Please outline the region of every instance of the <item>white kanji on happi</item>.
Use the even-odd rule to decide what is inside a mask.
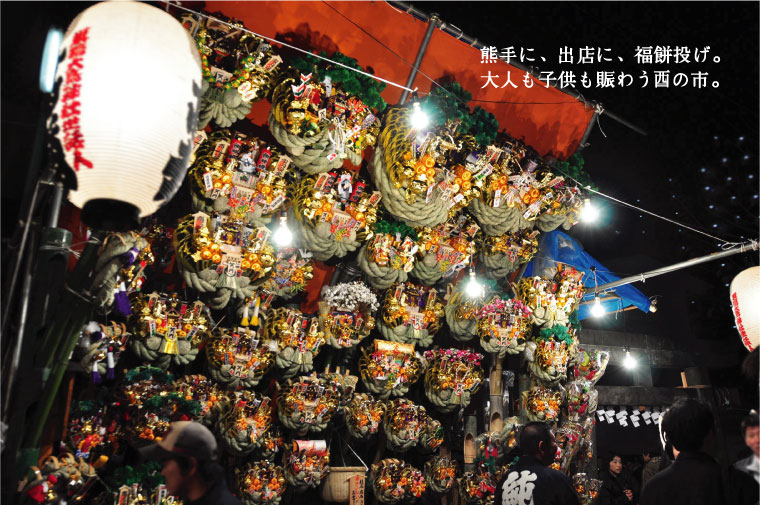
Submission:
[[[524,470],[520,472],[511,472],[507,477],[502,487],[502,505],[533,505],[533,492],[537,475],[529,470]]]

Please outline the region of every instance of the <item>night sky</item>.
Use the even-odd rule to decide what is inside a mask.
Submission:
[[[601,102],[605,108],[647,132],[644,137],[603,114],[588,139],[590,145],[583,150],[586,169],[601,192],[729,242],[739,242],[758,236],[758,3],[743,2],[613,2],[439,3],[424,2],[415,4],[420,9],[441,14],[442,20],[499,49],[511,46],[534,49],[533,54],[545,56],[547,63],[535,62],[538,70],[588,72],[593,86],[577,89],[589,100]],[[659,312],[646,315],[636,310],[594,321],[584,320],[584,326],[658,335],[686,346],[694,345],[694,338],[722,340],[727,350],[741,350],[730,308],[728,284],[737,273],[758,263],[757,253],[745,253],[634,284],[648,296],[659,296]],[[570,231],[592,256],[623,277],[719,251],[720,242],[605,199],[594,198],[604,210],[604,219],[596,225],[579,224]],[[690,64],[644,64],[635,59],[636,46],[686,46],[692,51]],[[708,87],[654,88],[654,70],[671,70],[671,77],[677,73],[708,72]],[[579,47],[611,48],[612,62],[583,65],[558,64],[561,47],[573,48],[577,58]],[[631,87],[597,88],[594,77],[597,70],[621,71],[635,76]],[[694,63],[694,49],[710,47],[706,63]],[[647,88],[639,77],[645,69],[650,77]],[[718,89],[709,84],[718,80]]]
[[[593,86],[580,90],[587,99],[601,102],[605,108],[649,133],[644,137],[602,114],[583,152],[586,169],[601,192],[734,243],[758,236],[758,2],[560,2],[416,2],[420,10],[440,13],[442,20],[499,49],[510,46],[529,48],[548,59],[539,70],[589,72]],[[2,2],[2,47],[3,239],[13,231],[37,113],[37,64],[48,25],[55,23],[64,28],[88,3]],[[739,272],[758,263],[757,254],[742,254],[636,284],[647,296],[659,296],[659,310],[655,315],[631,311],[584,323],[592,327],[660,335],[682,345],[693,345],[694,338],[721,340],[729,350],[742,350],[730,310],[728,283]],[[612,202],[595,197],[605,214],[598,225],[577,225],[571,232],[591,255],[622,277],[719,251],[717,241]],[[637,46],[659,46],[711,47],[707,62],[683,64],[638,65],[633,56]],[[559,49],[566,46],[576,51],[583,46],[610,48],[614,61],[606,64],[572,65],[558,63]],[[671,70],[671,75],[701,71],[709,73],[707,88],[654,88],[654,70]],[[597,70],[623,71],[634,76],[633,84],[624,88],[598,88],[594,78]],[[646,68],[650,81],[645,89],[639,76]],[[720,83],[718,89],[708,85],[714,80]]]

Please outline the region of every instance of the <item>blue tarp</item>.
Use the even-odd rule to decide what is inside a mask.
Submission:
[[[556,230],[542,235],[539,241],[539,252],[528,265],[524,273],[524,277],[538,276],[552,278],[557,272],[557,262],[572,266],[579,271],[584,271],[584,285],[590,289],[590,293],[585,297],[583,301],[593,300],[594,274],[591,270],[591,266],[596,267],[597,286],[621,279],[610,273],[608,269],[584,251],[582,246],[570,236],[562,232]],[[649,298],[630,284],[611,289],[620,298],[601,302],[605,312],[610,313],[632,305],[645,312],[649,312],[650,304]],[[579,307],[579,320],[590,317],[591,304],[584,304]],[[600,292],[600,298],[605,296]]]

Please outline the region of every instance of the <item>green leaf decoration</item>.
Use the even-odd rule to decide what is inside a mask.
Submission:
[[[425,108],[433,124],[437,126],[441,126],[448,120],[460,120],[459,132],[465,132],[469,131],[472,125],[472,121],[467,103],[472,99],[472,95],[467,91],[456,81],[444,83],[441,87],[435,87],[426,98],[426,103]]]
[[[174,381],[173,375],[157,367],[145,366],[140,366],[131,370],[130,370],[125,374],[124,383],[129,384],[144,380],[152,380],[165,385]]]
[[[313,73],[312,79],[321,83],[328,75],[334,85],[338,85],[348,94],[356,95],[366,105],[380,113],[388,106],[380,94],[385,88],[386,84],[369,77],[350,70],[344,67],[327,62],[311,55],[292,61],[291,66],[297,69],[304,74]],[[321,56],[355,69],[365,71],[356,60],[338,52],[329,57],[326,52],[322,51]]]
[[[376,222],[374,230],[376,234],[386,234],[393,235],[400,234],[401,238],[408,237],[417,242],[418,238],[417,231],[403,223],[392,221],[382,220],[377,222]]]
[[[546,328],[542,329],[539,333],[538,340],[550,340],[552,339],[558,342],[565,342],[568,346],[572,344],[573,339],[566,326],[558,324],[550,328]]]
[[[162,467],[160,463],[152,461],[133,467],[128,465],[122,467],[116,468],[111,476],[106,482],[113,488],[118,488],[124,485],[130,486],[134,484],[140,484],[145,489],[155,489],[158,485],[166,483],[161,473]]]
[[[593,182],[589,174],[584,171],[584,159],[580,153],[576,153],[570,157],[567,161],[557,162],[557,168],[560,173],[557,175],[569,176],[578,181],[583,187],[590,186],[593,190],[598,190],[598,188]]]
[[[170,404],[176,404],[177,408],[177,412],[191,416],[197,416],[200,412],[200,402],[193,400],[188,400],[179,393],[170,393],[166,395],[156,395],[149,398],[143,403],[143,406],[150,411],[156,412],[160,411]]]
[[[456,81],[451,81],[433,89],[427,97],[425,106],[433,122],[437,126],[443,125],[447,120],[460,120],[460,125],[458,131],[462,133],[472,133],[479,145],[486,146],[492,143],[498,134],[499,126],[498,121],[494,115],[477,106],[471,112],[467,105],[472,99],[471,93],[466,90]]]

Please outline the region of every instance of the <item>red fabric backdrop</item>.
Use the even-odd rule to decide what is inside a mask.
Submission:
[[[413,62],[428,25],[382,2],[328,2],[236,2],[210,1],[205,3],[206,12],[220,12],[227,16],[240,19],[248,29],[265,36],[285,41],[300,48],[331,53],[337,50],[357,60],[364,69],[371,68],[377,76],[402,85],[406,83],[411,67],[392,52],[397,53],[408,62]],[[473,95],[473,99],[520,102],[515,104],[470,103],[471,109],[478,105],[495,114],[503,130],[531,146],[542,156],[551,154],[560,159],[567,159],[577,149],[594,111],[567,95],[536,80],[532,89],[521,85],[524,72],[505,63],[481,64],[481,51],[437,29],[433,33],[420,70],[436,81],[444,76],[452,76]],[[495,80],[500,87],[506,81],[507,71],[518,88],[482,88],[488,70],[501,77]],[[269,105],[265,102],[255,105],[249,117],[256,124],[265,124]],[[388,104],[397,104],[402,91],[389,85],[382,94]],[[419,87],[420,93],[427,93],[434,85],[419,72],[412,87]],[[345,18],[359,25],[393,51],[384,47]]]

